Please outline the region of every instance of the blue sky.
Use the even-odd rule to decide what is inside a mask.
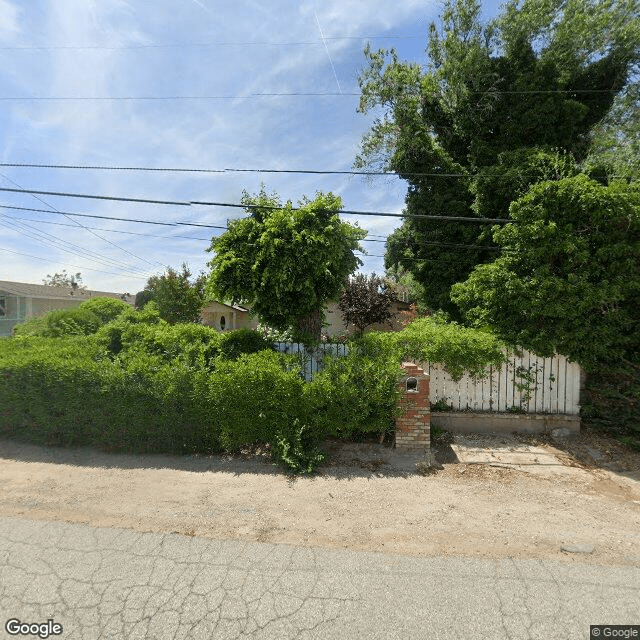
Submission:
[[[0,126],[2,163],[222,169],[350,170],[361,139],[374,118],[357,113],[357,76],[365,61],[361,51],[368,40],[374,48],[396,46],[402,59],[425,61],[427,25],[439,15],[440,3],[428,1],[327,0],[323,2],[178,0],[0,0]],[[192,227],[168,227],[0,208],[0,279],[36,283],[54,272],[82,273],[83,282],[91,289],[134,292],[141,290],[149,276],[186,261],[194,273],[207,269],[209,237],[222,231]],[[165,200],[239,203],[243,190],[256,193],[262,181],[285,200],[329,190],[341,196],[345,209],[401,213],[407,185],[389,176],[366,180],[357,176],[259,173],[255,172],[189,173],[37,169],[2,166],[0,170],[0,187]],[[179,207],[0,192],[0,205],[166,222],[191,222],[224,226],[227,220],[243,214],[242,210],[216,207]],[[345,216],[369,231],[371,238],[382,239],[401,223],[399,218]],[[383,272],[384,243],[366,241],[363,272]],[[250,94],[327,92],[327,96],[254,96]],[[494,12],[493,3],[486,3],[485,12]]]

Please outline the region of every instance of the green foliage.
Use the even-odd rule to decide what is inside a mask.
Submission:
[[[86,290],[86,286],[82,285],[82,279],[80,271],[79,273],[68,275],[65,269],[60,273],[55,273],[54,275],[48,274],[46,278],[42,281],[44,285],[58,287],[62,287],[80,291]]]
[[[634,173],[622,165],[637,167],[637,93],[633,73],[640,59],[640,12],[637,0],[604,2],[597,0],[508,0],[497,20],[484,24],[481,19],[481,3],[477,0],[445,0],[440,28],[431,24],[427,49],[429,66],[425,70],[416,62],[401,62],[395,51],[364,49],[368,64],[360,76],[360,112],[383,111],[362,141],[362,151],[354,164],[396,171],[409,182],[405,213],[471,217],[506,215],[510,202],[518,198],[536,181],[574,176],[571,157],[583,162],[593,141],[593,171]],[[449,295],[452,284],[466,280],[475,266],[494,260],[495,247],[479,223],[409,218],[389,238],[384,267],[400,266],[411,272],[424,287],[427,306],[459,314]]]
[[[630,359],[626,359],[602,364],[598,369],[587,376],[586,387],[582,401],[581,414],[583,423],[625,438],[640,440],[640,353],[629,354]],[[626,442],[632,446],[632,442]]]
[[[292,472],[309,474],[313,472],[316,467],[323,462],[326,456],[318,445],[318,440],[306,425],[300,426],[298,419],[295,419],[293,425],[288,429],[283,430],[277,433],[271,445],[271,453],[273,460]]]
[[[169,267],[164,275],[150,277],[144,290],[136,295],[136,307],[141,308],[151,301],[156,302],[161,318],[172,324],[177,323],[199,322],[200,313],[205,301],[204,290],[206,277],[202,273],[191,283],[191,273],[186,264],[183,263],[181,273]]]
[[[466,371],[471,377],[480,378],[486,376],[486,366],[500,367],[508,358],[502,341],[489,331],[464,327],[454,322],[447,322],[435,316],[415,320],[402,331],[390,334],[386,339],[394,342],[403,361],[413,360],[419,362],[441,363],[454,380],[459,380]]]
[[[385,285],[385,281],[374,273],[369,276],[358,274],[348,279],[340,295],[339,306],[345,326],[353,325],[361,335],[369,325],[387,323],[393,316],[392,305],[397,299],[393,289]]]
[[[246,301],[263,323],[277,330],[294,329],[298,337],[320,338],[321,311],[327,301],[337,297],[347,276],[354,271],[361,262],[354,254],[366,232],[341,220],[336,212],[341,208],[340,198],[331,194],[318,193],[313,201],[303,198],[295,209],[290,201],[283,205],[276,194],[268,195],[263,189],[254,197],[245,192],[242,201],[247,208],[248,217],[230,221],[226,232],[213,240],[209,250],[215,254],[209,264],[212,269],[207,286],[209,296],[221,300]]]
[[[583,175],[558,181],[542,183],[533,187],[527,195],[511,205],[510,213],[515,222],[494,231],[494,239],[508,251],[493,263],[479,266],[466,282],[453,286],[452,298],[463,310],[469,320],[480,326],[491,325],[511,344],[518,345],[544,356],[561,353],[578,362],[587,370],[595,370],[603,363],[622,358],[640,342],[640,189],[619,184],[604,187]]]
[[[87,310],[95,314],[103,325],[113,320],[126,311],[131,309],[131,306],[122,300],[116,298],[106,297],[95,297],[80,304],[79,309]]]
[[[96,332],[101,324],[100,317],[90,310],[85,308],[76,308],[72,309],[60,309],[51,311],[37,318],[32,319],[18,325],[14,329],[14,335],[30,335],[50,337],[58,337],[72,335],[88,335]]]
[[[212,392],[206,372],[194,370],[180,363],[163,364],[143,352],[125,366],[102,357],[100,345],[93,338],[71,337],[54,339],[28,336],[1,342],[0,365],[0,435],[36,443],[68,446],[73,445],[95,445],[111,450],[175,453],[208,452],[220,450],[212,419],[216,414],[215,396]]]
[[[396,344],[386,339],[389,334],[372,332],[349,342],[349,353],[345,356],[328,357],[324,367],[304,389],[308,406],[313,408],[313,420],[321,433],[350,438],[357,433],[382,433],[392,428],[397,414],[397,403],[400,397],[398,381],[402,373]]]
[[[240,355],[254,353],[272,348],[272,341],[263,336],[260,332],[245,328],[223,333],[220,337],[220,352],[223,357],[227,359],[237,359]]]
[[[237,360],[218,360],[212,380],[212,384],[216,389],[219,398],[218,413],[220,424],[221,441],[224,447],[230,450],[236,450],[245,445],[261,442],[272,442],[276,434],[291,424],[304,413],[302,398],[303,381],[298,368],[293,365],[291,359],[276,352],[265,351],[257,353],[241,355]]]
[[[585,162],[585,170],[597,179],[602,179],[602,176],[612,175],[636,181],[640,179],[640,86],[637,82],[627,86],[624,91],[617,95],[613,107],[604,119],[593,128],[591,136],[592,141],[589,155]]]
[[[430,408],[432,412],[447,412],[452,410],[452,406],[447,403],[444,399],[440,399],[434,403],[432,403]],[[433,435],[433,427],[432,429],[432,437]]]

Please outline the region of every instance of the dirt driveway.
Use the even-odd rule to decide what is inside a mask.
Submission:
[[[291,478],[271,465],[267,453],[258,449],[239,457],[222,456],[194,457],[111,455],[88,449],[67,450],[0,441],[0,515],[124,527],[141,531],[170,532],[213,538],[266,541],[314,547],[359,549],[412,556],[448,555],[563,558],[567,561],[640,566],[640,455],[626,453],[615,442],[587,434],[563,443],[512,436],[467,435],[434,444],[443,468],[431,475],[409,473],[384,462],[389,449],[376,445],[333,446],[333,458],[313,477]]]

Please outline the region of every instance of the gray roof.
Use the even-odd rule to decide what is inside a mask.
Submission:
[[[0,291],[19,296],[43,299],[68,299],[87,300],[97,297],[109,297],[121,299],[130,304],[134,304],[135,296],[120,293],[99,291],[84,289],[74,289],[71,287],[59,287],[47,285],[23,283],[6,281],[0,281]]]

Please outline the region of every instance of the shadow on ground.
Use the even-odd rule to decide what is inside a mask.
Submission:
[[[210,455],[185,455],[114,453],[90,447],[66,447],[39,445],[11,440],[0,439],[0,465],[2,460],[35,463],[57,464],[91,468],[136,469],[168,469],[201,473],[229,473],[237,477],[243,473],[287,476],[292,482],[298,477],[273,464],[268,446],[252,446],[234,454],[226,453]],[[418,456],[398,455],[389,445],[376,445],[364,443],[339,443],[332,441],[324,444],[323,448],[327,454],[327,459],[310,477],[326,476],[340,479],[382,477],[405,477],[416,472],[415,465],[419,460]]]

